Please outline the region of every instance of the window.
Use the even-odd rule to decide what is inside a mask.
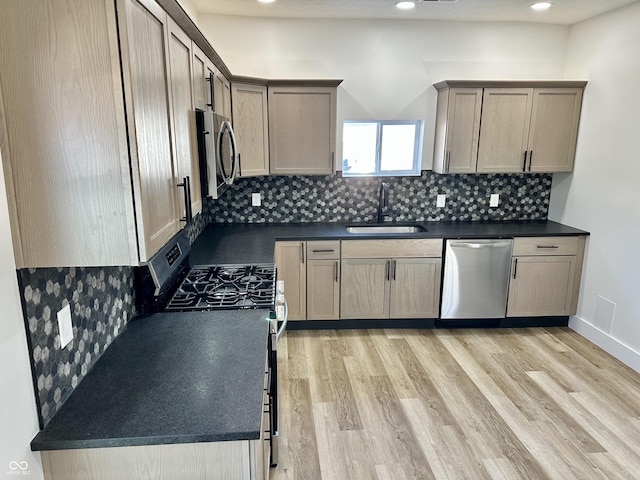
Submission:
[[[422,150],[423,120],[415,120],[354,121],[346,120],[343,127],[343,153],[342,176],[420,176]]]

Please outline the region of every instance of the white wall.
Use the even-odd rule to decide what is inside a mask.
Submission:
[[[267,19],[261,18],[212,15],[199,13],[199,27],[234,74],[272,78],[326,78],[345,79],[338,91],[338,146],[337,159],[341,158],[341,127],[343,119],[391,119],[408,118],[425,120],[423,168],[431,168],[432,158],[436,97],[432,84],[445,79],[561,79],[569,27],[537,24],[411,21]]]
[[[555,175],[551,199],[550,218],[591,232],[577,317],[570,323],[574,328],[640,372],[640,248],[640,158],[637,141],[640,130],[640,59],[637,54],[640,43],[640,2],[571,27],[566,59],[565,77],[586,78],[589,82],[585,92],[574,171],[572,175]],[[614,310],[606,300],[615,303]]]
[[[3,171],[0,167],[0,358],[0,478],[16,478],[16,473],[21,477],[35,480],[43,478],[39,453],[30,452],[29,443],[39,430],[26,341],[26,336],[17,284],[16,270],[11,238],[7,201]],[[27,470],[17,467],[15,461],[23,468],[26,462]]]

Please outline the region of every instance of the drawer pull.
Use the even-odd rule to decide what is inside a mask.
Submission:
[[[315,253],[332,253],[336,251],[333,249],[312,249],[312,252]]]
[[[535,248],[542,249],[558,249],[559,247],[555,245],[537,245],[537,247]]]

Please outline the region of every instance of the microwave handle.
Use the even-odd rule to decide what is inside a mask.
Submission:
[[[232,161],[233,165],[232,170],[232,174],[229,183],[230,186],[234,182],[235,178],[237,178],[240,160],[240,155],[237,151],[237,144],[234,132],[230,122],[227,122],[229,135],[232,148]]]

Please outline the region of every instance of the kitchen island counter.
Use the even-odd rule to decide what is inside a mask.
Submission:
[[[414,222],[410,224],[423,226],[427,231],[410,234],[378,234],[374,233],[356,234],[348,233],[346,227],[350,225],[367,225],[350,223],[289,223],[285,224],[259,223],[248,224],[214,223],[208,225],[192,246],[191,265],[201,265],[221,263],[273,263],[275,241],[335,240],[389,238],[441,238],[446,239],[569,236],[588,235],[588,232],[551,221],[506,221],[504,222]]]
[[[32,441],[31,450],[49,450],[248,440],[259,439],[263,407],[263,384],[269,326],[267,310],[231,310],[212,312],[162,313],[137,317],[131,321],[98,361],[53,419]]]

